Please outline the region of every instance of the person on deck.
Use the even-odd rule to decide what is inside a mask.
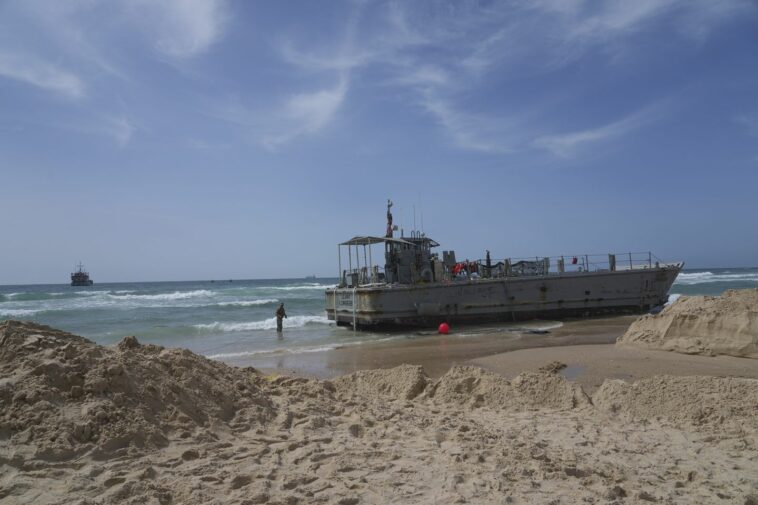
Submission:
[[[287,318],[283,303],[282,302],[276,312],[277,328],[277,332],[282,332],[283,326],[283,318]]]

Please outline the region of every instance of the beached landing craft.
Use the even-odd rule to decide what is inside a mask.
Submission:
[[[440,245],[422,233],[412,232],[410,236],[392,237],[397,227],[392,225],[391,202],[387,203],[387,231],[384,237],[358,236],[338,245],[340,280],[336,287],[326,290],[326,311],[328,319],[358,328],[376,326],[426,326],[446,322],[510,321],[541,318],[581,317],[604,314],[644,312],[667,303],[669,290],[683,266],[683,262],[663,263],[650,252],[600,255],[573,255],[524,259],[491,260],[488,251],[486,260],[458,262],[453,251],[443,251],[441,257],[431,250]],[[382,244],[384,251],[384,268],[373,263],[372,246]],[[348,248],[347,269],[343,269],[342,247]]]

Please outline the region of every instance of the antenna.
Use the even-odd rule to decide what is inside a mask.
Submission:
[[[421,194],[420,190],[417,194],[417,199],[419,208],[421,223],[421,228],[420,232],[423,237],[424,232],[423,207],[422,201]],[[414,207],[414,212],[415,210],[415,205]],[[415,211],[414,213],[414,218],[415,216]],[[414,221],[414,226],[415,224],[415,219]]]
[[[420,212],[421,224],[421,230],[422,236],[424,233],[424,226],[423,211],[423,207],[420,190],[418,193],[418,200]]]
[[[416,207],[414,203],[413,208],[413,229],[415,232],[416,228]]]

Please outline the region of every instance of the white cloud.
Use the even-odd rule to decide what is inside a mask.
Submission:
[[[635,51],[637,34],[655,26],[673,26],[682,30],[686,20],[689,31],[705,32],[739,13],[749,3],[743,0],[726,0],[714,3],[709,0],[613,0],[599,4],[586,0],[536,0],[529,2],[514,0],[471,8],[463,3],[432,7],[415,3],[393,3],[390,12],[390,23],[384,36],[363,41],[373,56],[364,65],[389,65],[398,76],[388,82],[414,89],[419,103],[440,125],[459,148],[490,153],[514,151],[536,146],[562,156],[576,153],[580,146],[618,138],[659,117],[662,110],[656,103],[639,112],[600,127],[561,134],[546,134],[550,123],[543,118],[551,116],[542,103],[531,106],[516,102],[509,104],[506,94],[497,108],[523,112],[504,118],[496,113],[471,112],[468,105],[494,71],[507,78],[525,79],[524,71],[536,74],[553,71],[577,60],[595,48],[609,55],[608,62],[615,61],[613,51]]]
[[[600,11],[580,22],[570,32],[570,36],[580,36],[603,37],[621,32],[639,29],[647,21],[658,16],[675,5],[678,0],[637,0],[632,2],[624,1],[613,1],[600,4]]]
[[[295,48],[290,40],[281,41],[279,50],[284,60],[290,64],[305,70],[318,72],[325,71],[346,71],[363,66],[373,61],[376,56],[369,51],[349,53],[343,49],[339,49],[339,55],[328,51],[323,54],[319,54],[312,52],[306,52],[300,51]]]
[[[434,96],[427,96],[423,103],[425,110],[434,116],[437,121],[444,129],[457,147],[464,149],[487,153],[503,153],[510,151],[509,140],[502,126],[494,124],[488,119],[461,112],[453,107],[449,102]]]
[[[124,147],[129,143],[137,127],[132,121],[124,117],[110,117],[105,119],[104,129],[116,142],[119,146]]]
[[[701,41],[707,38],[716,27],[731,18],[742,15],[749,15],[756,12],[756,3],[751,0],[723,0],[718,2],[710,0],[691,0],[690,7],[676,22],[680,32],[694,39]]]
[[[429,86],[447,86],[451,80],[449,73],[443,68],[435,65],[425,64],[419,67],[412,67],[401,73],[399,77],[391,81],[393,84],[424,87]]]
[[[573,62],[594,48],[599,48],[614,57],[614,53],[625,52],[633,53],[638,43],[634,36],[654,27],[665,27],[673,36],[682,35],[702,41],[707,38],[711,31],[726,21],[744,13],[756,12],[755,3],[750,0],[633,0],[613,0],[597,3],[586,0],[577,0],[568,3],[568,8],[561,10],[554,6],[562,0],[546,0],[535,5],[538,20],[550,27],[549,38],[555,42],[547,47],[547,60],[550,66],[559,67]]]
[[[0,75],[36,86],[40,88],[58,93],[70,98],[78,99],[85,95],[85,85],[77,75],[45,61],[27,55],[23,56],[12,54],[0,54]]]
[[[545,149],[558,156],[568,157],[576,153],[578,149],[585,145],[613,139],[629,133],[654,120],[660,115],[660,108],[652,106],[618,120],[599,127],[568,133],[542,136],[535,139],[532,143],[534,147]]]
[[[500,154],[539,147],[561,156],[576,154],[581,146],[622,137],[653,118],[649,110],[601,126],[567,133],[551,133],[551,103],[563,105],[577,99],[572,88],[540,96],[535,104],[523,100],[524,94],[512,99],[504,85],[501,93],[493,86],[525,81],[570,65],[589,54],[602,54],[592,64],[618,64],[617,54],[637,54],[641,33],[650,28],[680,28],[685,19],[697,21],[701,33],[734,15],[743,0],[725,0],[716,8],[707,0],[611,0],[599,3],[589,0],[505,0],[484,6],[460,2],[397,2],[361,4],[346,20],[345,29],[301,39],[291,32],[285,40],[276,35],[282,60],[295,68],[291,80],[324,82],[324,76],[335,76],[338,84],[326,89],[317,84],[314,91],[282,97],[279,109],[250,111],[233,105],[216,114],[242,126],[270,150],[329,126],[345,103],[351,85],[392,87],[405,91],[392,98],[414,102],[408,110],[421,110],[439,126],[458,149]],[[481,96],[498,97],[490,108],[482,107]]]
[[[303,52],[295,50],[293,44],[288,39],[281,43],[280,52],[286,62],[310,73],[323,72],[336,75],[336,83],[333,87],[305,93],[297,93],[286,98],[282,109],[272,112],[266,120],[267,125],[257,128],[267,132],[262,135],[257,135],[260,143],[269,150],[275,150],[287,143],[306,134],[314,134],[330,124],[344,102],[350,87],[350,74],[353,69],[366,65],[375,58],[371,49],[357,50],[353,43],[358,22],[365,5],[358,3],[347,18],[347,23],[338,43],[334,43],[330,50],[323,52],[328,56],[322,56],[317,52]]]
[[[144,22],[155,39],[156,46],[159,51],[171,57],[178,58],[188,58],[202,53],[220,39],[229,17],[227,5],[225,0],[162,0],[160,1],[144,1],[137,3],[127,3],[126,5],[134,10],[139,22]]]
[[[288,101],[286,108],[287,113],[294,121],[301,122],[307,131],[314,131],[319,129],[325,125],[332,117],[337,109],[344,99],[347,89],[347,81],[343,77],[335,88],[310,93],[298,94],[291,97]]]
[[[263,136],[262,142],[265,147],[273,150],[301,135],[315,133],[330,123],[344,100],[348,90],[348,77],[343,73],[335,87],[308,93],[296,94],[287,99],[283,115],[279,120],[284,124],[282,133],[267,134]]]

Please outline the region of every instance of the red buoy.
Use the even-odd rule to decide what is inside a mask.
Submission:
[[[444,322],[440,324],[438,328],[438,332],[441,334],[448,334],[450,329],[449,325],[445,322]]]

